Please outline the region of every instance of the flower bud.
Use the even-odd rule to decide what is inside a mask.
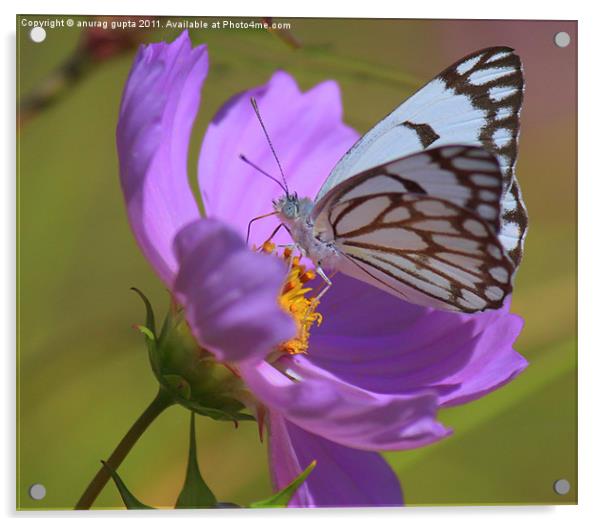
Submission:
[[[199,346],[192,334],[180,308],[172,304],[168,312],[160,332],[156,331],[154,312],[148,299],[138,290],[134,289],[145,303],[147,314],[146,326],[137,326],[138,330],[145,335],[152,369],[157,379],[166,391],[173,397],[174,401],[199,414],[211,417],[216,420],[254,420],[252,416],[243,412],[245,406],[241,400],[248,399],[248,393],[242,381],[235,371],[225,364],[217,362],[212,354]]]

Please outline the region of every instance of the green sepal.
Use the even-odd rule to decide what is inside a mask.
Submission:
[[[155,334],[147,327],[143,325],[138,324],[133,327],[135,328],[149,340],[153,342],[155,341]]]
[[[254,421],[256,420],[254,416],[234,410],[227,411],[212,407],[203,406],[190,399],[188,402],[179,402],[192,411],[202,416],[206,416],[217,421],[228,421],[232,422],[247,421]],[[231,404],[238,403],[233,398]],[[241,403],[241,408],[243,407]]]
[[[180,325],[184,320],[184,315],[183,310],[174,303],[172,298],[164,320],[161,329],[159,336],[159,340],[162,342],[169,338],[170,333]]]
[[[114,482],[127,509],[155,509],[145,504],[140,501],[131,493],[115,470],[113,470],[106,462],[102,461],[104,468],[108,470]]]
[[[145,340],[147,344],[149,359],[153,371],[155,375],[159,374],[160,368],[160,359],[157,342],[156,328],[154,311],[149,300],[142,291],[135,287],[130,288],[140,297],[144,304],[146,313],[146,318],[145,325],[137,324],[133,326],[145,336]]]
[[[304,471],[287,486],[277,493],[261,501],[255,502],[249,505],[250,508],[261,508],[286,507],[293,497],[298,489],[305,481],[316,466],[316,462],[314,459],[307,467]]]
[[[256,419],[252,416],[238,411],[238,407],[242,408],[244,406],[234,399],[228,400],[223,398],[219,401],[231,410],[227,411],[214,407],[203,406],[192,398],[192,390],[190,385],[185,378],[174,374],[164,374],[159,377],[159,381],[174,399],[174,401],[193,412],[203,416],[209,417],[217,421],[252,421]]]
[[[181,398],[185,400],[189,400],[191,395],[191,388],[189,383],[182,377],[178,375],[172,374],[166,374],[161,376],[164,381],[163,384],[169,390],[171,394]]]
[[[142,300],[145,306],[146,312],[146,320],[145,324],[148,329],[154,334],[156,333],[155,321],[155,317],[153,309],[151,304],[147,297],[139,289],[135,287],[131,287],[131,290],[135,292]]]
[[[198,465],[196,446],[195,415],[191,411],[190,420],[190,426],[189,449],[188,462],[185,481],[176,503],[175,509],[188,508],[214,508],[217,504],[217,500],[213,493],[202,478]]]

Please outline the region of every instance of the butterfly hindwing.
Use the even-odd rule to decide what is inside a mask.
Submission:
[[[343,271],[414,303],[431,307],[468,312],[499,308],[512,289],[513,263],[506,255],[497,237],[487,222],[476,215],[450,202],[423,194],[401,193],[388,193],[353,198],[334,207],[331,212],[336,218],[333,225],[337,246],[351,264],[344,265]],[[367,213],[373,218],[367,226],[364,222]]]
[[[459,145],[451,145],[417,153],[368,170],[349,179],[338,185],[318,202],[314,210],[314,220],[319,222],[319,215],[325,207],[334,204],[340,205],[353,198],[377,194],[407,192],[438,197],[472,211],[488,222],[495,233],[500,230],[500,205],[503,188],[503,181],[498,163],[494,156],[481,148]],[[328,220],[333,222],[332,213]]]
[[[357,174],[415,152],[451,144],[464,144],[483,147],[497,157],[503,177],[503,192],[500,219],[500,238],[505,249],[517,265],[522,256],[522,246],[527,227],[527,217],[517,181],[514,176],[519,130],[519,118],[523,97],[524,84],[520,59],[509,47],[493,47],[470,54],[449,67],[409,98],[362,137],[337,164],[318,193],[318,201],[339,184]]]

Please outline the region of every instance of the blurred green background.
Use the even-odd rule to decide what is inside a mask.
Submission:
[[[324,79],[337,79],[342,89],[346,121],[363,133],[424,82],[463,55],[489,45],[511,45],[524,60],[527,90],[522,120],[518,174],[531,218],[525,257],[517,280],[512,309],[527,321],[516,347],[532,365],[511,384],[475,403],[441,412],[441,419],[456,430],[452,438],[420,450],[385,454],[401,479],[408,505],[515,503],[573,503],[577,501],[576,368],[576,22],[279,19],[291,22],[293,34],[303,47],[294,51],[273,34],[255,30],[190,31],[194,43],[208,42],[211,65],[191,146],[190,167],[193,174],[204,128],[221,103],[238,91],[266,82],[276,67],[291,71],[305,90]],[[18,508],[71,508],[100,465],[157,390],[141,336],[130,327],[144,318],[141,302],[128,288],[135,285],[147,293],[157,307],[164,307],[169,297],[139,251],[129,229],[119,186],[114,134],[121,92],[133,57],[133,50],[97,66],[62,99],[24,124],[18,136],[18,339]],[[256,425],[244,422],[236,431],[231,424],[197,419],[199,456],[203,473],[220,500],[245,503],[270,494],[265,445],[259,443]],[[120,474],[140,499],[154,506],[172,506],[184,477],[188,413],[174,406],[155,422],[120,468]],[[45,42],[34,44],[17,19],[18,97],[29,93],[75,50],[79,29],[48,29]],[[121,500],[110,483],[95,504],[100,507],[121,507]],[[48,496],[37,503],[26,494],[31,483],[44,483]],[[178,32],[154,31],[141,36],[147,42],[172,39]],[[566,30],[573,39],[568,49],[554,46],[553,35]],[[572,489],[565,497],[553,493],[554,480],[569,479]]]

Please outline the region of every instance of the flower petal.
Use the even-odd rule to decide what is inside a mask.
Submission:
[[[242,93],[229,100],[216,115],[205,134],[199,160],[199,183],[207,216],[218,217],[234,225],[240,233],[245,234],[250,219],[273,211],[272,200],[285,193],[278,185],[246,164],[239,157],[240,153],[279,180],[280,173],[250,102],[251,96],[256,98],[262,117],[282,165],[291,192],[298,192],[300,196],[314,197],[331,170],[339,159],[357,139],[358,134],[342,122],[342,105],[338,85],[332,81],[324,82],[303,94],[292,77],[284,72],[276,72],[266,85]],[[259,245],[266,240],[277,224],[275,218],[267,218],[253,225],[251,241]],[[285,233],[282,239],[289,240]]]
[[[344,382],[312,365],[308,359],[300,355],[285,357],[277,363],[278,369],[264,361],[255,367],[245,367],[241,369],[241,374],[255,395],[271,410],[283,413],[289,421],[310,432],[342,445],[354,448],[372,451],[410,449],[431,443],[448,435],[449,431],[435,420],[436,406],[436,396],[434,392],[426,391],[408,395],[393,395],[372,393]]]
[[[190,132],[200,103],[200,93],[208,68],[207,46],[192,47],[186,31],[171,44],[161,43],[142,46],[136,56],[123,94],[117,129],[117,145],[119,157],[121,183],[125,197],[130,224],[141,249],[162,280],[170,287],[177,269],[175,257],[172,251],[173,238],[181,227],[199,217],[199,210],[189,186],[187,174],[187,156]]]
[[[282,489],[313,461],[317,461],[316,466],[306,481],[298,490],[290,503],[289,507],[403,506],[403,498],[398,478],[386,462],[378,453],[362,451],[345,447],[308,432],[289,422],[280,413],[270,412],[269,420],[270,438],[270,466],[273,482],[276,490]]]
[[[313,363],[349,383],[371,391],[393,394],[402,394],[425,388],[437,389],[440,405],[453,405],[475,399],[499,387],[519,374],[527,365],[526,360],[511,348],[523,325],[522,318],[509,313],[510,301],[500,310],[467,315],[429,309],[409,304],[355,279],[339,275],[321,303],[320,309],[325,321],[320,327],[313,330],[310,356]]]
[[[175,281],[174,290],[177,299],[183,306],[192,331],[199,343],[215,354],[218,360],[232,362],[253,362],[263,359],[276,345],[293,337],[296,332],[295,322],[283,311],[278,302],[278,297],[286,275],[286,266],[277,258],[250,251],[238,234],[220,221],[205,219],[196,221],[184,228],[177,234],[174,245],[180,270]]]

